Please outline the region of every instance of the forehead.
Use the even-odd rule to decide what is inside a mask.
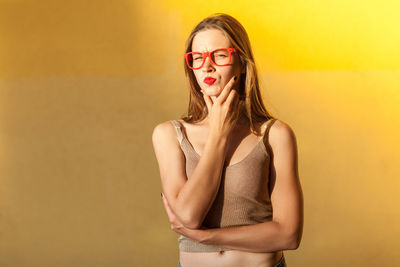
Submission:
[[[204,52],[205,51],[211,51],[218,48],[226,48],[231,46],[230,42],[229,40],[221,30],[215,29],[207,29],[197,33],[194,38],[192,44],[192,51]]]

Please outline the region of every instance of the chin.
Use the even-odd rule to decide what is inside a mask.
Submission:
[[[209,96],[213,95],[218,96],[222,91],[222,89],[218,88],[205,88],[207,89],[202,89],[208,94],[206,95],[211,95]]]

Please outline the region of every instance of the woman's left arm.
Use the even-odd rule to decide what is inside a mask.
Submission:
[[[303,196],[298,173],[298,163],[296,137],[292,129],[284,122],[277,120],[270,128],[269,136],[270,151],[272,152],[270,170],[271,200],[273,208],[273,216],[272,221],[251,225],[223,228],[201,229],[195,230],[179,226],[179,222],[171,220],[172,211],[167,209],[168,205],[165,198],[164,202],[171,224],[172,230],[202,243],[219,246],[236,250],[240,250],[250,252],[272,252],[282,250],[298,249],[302,236],[303,222]]]

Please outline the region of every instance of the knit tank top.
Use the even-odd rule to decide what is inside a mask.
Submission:
[[[270,127],[276,119],[269,119],[263,126],[262,130],[263,134],[257,144],[245,158],[235,164],[223,167],[221,181],[219,189],[215,199],[202,224],[204,226],[208,228],[219,228],[232,227],[256,224],[272,220],[272,208],[269,191],[269,170],[270,156],[266,147],[267,138]],[[170,120],[175,127],[180,146],[185,156],[186,164],[186,174],[189,180],[200,159],[200,155],[194,149],[187,137],[183,125],[177,120]],[[232,249],[200,243],[181,234],[178,239],[179,247],[179,251],[192,252],[215,252],[231,250]]]

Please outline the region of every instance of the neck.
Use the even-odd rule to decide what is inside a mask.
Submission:
[[[236,122],[235,127],[239,127],[248,126],[250,124],[249,121],[249,120],[243,112],[242,112],[239,116]],[[203,120],[197,123],[197,124],[202,125],[209,125],[209,116],[207,115]]]

